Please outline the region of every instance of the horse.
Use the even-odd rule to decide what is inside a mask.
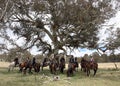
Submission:
[[[26,70],[29,69],[29,73],[32,73],[32,68],[34,68],[34,71],[38,73],[40,70],[41,64],[40,63],[36,63],[36,62],[33,64],[30,62],[25,61],[19,64],[20,71],[19,69],[19,71],[24,73],[25,74],[26,74]]]
[[[98,64],[95,62],[93,62],[85,60],[81,60],[81,68],[84,69],[84,70],[87,74],[87,76],[90,76],[90,70],[93,70],[94,72],[93,76],[95,76],[98,69]]]
[[[15,58],[13,61],[13,62],[10,63],[8,67],[8,71],[12,71],[11,70],[13,71],[14,67],[17,67],[15,66],[19,64],[18,59],[19,58]]]
[[[59,68],[60,72],[63,73],[65,66],[65,59],[63,58],[60,59]]]
[[[69,63],[68,66],[67,73],[67,77],[71,76],[71,74],[72,76],[75,70],[76,72],[75,67],[76,69],[76,64],[74,63]]]
[[[50,64],[50,59],[46,58],[44,58],[43,62],[41,64],[41,69],[43,72],[43,68],[49,66]]]
[[[59,69],[59,65],[58,61],[54,58],[51,60],[50,61],[49,68],[51,73],[53,74],[57,74],[57,70]]]
[[[25,61],[19,64],[19,66],[20,70],[18,71],[23,72],[24,72],[25,75],[26,73],[26,71],[29,67],[29,73],[33,73],[31,72],[32,66],[32,64],[26,61]]]
[[[41,64],[40,63],[36,63],[33,65],[34,71],[38,73],[40,70]]]
[[[82,57],[80,65],[81,67],[81,71],[82,71],[86,72],[85,63],[88,61],[86,60],[83,58]]]

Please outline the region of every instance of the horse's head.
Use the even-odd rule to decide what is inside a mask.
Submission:
[[[18,63],[19,64],[18,58],[16,58],[14,59],[15,65],[15,67]]]

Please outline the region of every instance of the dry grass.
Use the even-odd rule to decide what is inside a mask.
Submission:
[[[15,70],[10,72],[7,71],[7,68],[9,64],[8,62],[0,62],[0,77],[1,75],[0,80],[0,86],[119,86],[120,84],[119,79],[120,81],[120,70],[109,70],[110,68],[113,69],[115,68],[113,63],[99,63],[99,71],[98,69],[97,73],[95,77],[92,76],[93,72],[91,70],[91,76],[89,77],[87,77],[85,73],[79,70],[81,69],[79,68],[78,72],[75,73],[73,77],[68,78],[67,76],[66,78],[66,74],[61,74],[57,75],[61,78],[57,81],[53,81],[53,76],[48,69],[49,68],[45,68],[43,72],[42,70],[39,74],[32,73],[34,74],[30,74],[24,75],[22,73],[18,73],[18,69]],[[117,63],[117,64],[120,69],[120,63]]]
[[[114,71],[116,70],[106,70],[102,69],[98,70],[98,71],[95,77],[92,76],[92,72],[90,77],[87,77],[85,73],[79,70],[79,71],[75,73],[73,77],[66,77],[66,74],[59,74],[60,79],[56,81],[53,80],[53,75],[51,74],[50,73],[48,69],[44,69],[46,70],[40,72],[39,74],[34,74],[36,73],[24,75],[22,73],[18,73],[18,70],[13,70],[15,71],[8,72],[6,68],[0,68],[0,86],[119,86],[120,84],[119,79],[120,81],[120,70]]]
[[[99,63],[98,66],[99,68],[106,69],[114,69],[115,67],[114,63]],[[119,69],[120,67],[120,62],[117,62],[116,64]]]
[[[4,68],[8,67],[10,63],[8,62],[0,62],[0,67],[4,67]]]

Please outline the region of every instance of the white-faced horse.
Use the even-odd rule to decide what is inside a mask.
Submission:
[[[8,71],[13,71],[14,67],[16,67],[17,64],[19,64],[18,59],[19,58],[15,58],[13,62],[10,63],[8,67]]]

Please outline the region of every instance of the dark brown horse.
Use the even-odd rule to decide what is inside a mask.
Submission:
[[[63,73],[65,66],[65,60],[63,56],[60,60],[59,67],[60,72]]]
[[[34,63],[36,64],[32,65],[34,69],[34,71],[38,73],[39,71],[40,73],[40,69],[41,65],[40,63]]]
[[[46,58],[44,58],[43,62],[41,64],[41,69],[43,72],[43,68],[49,66],[50,64],[50,59]]]
[[[58,61],[54,58],[50,60],[50,63],[49,68],[51,73],[53,74],[57,74],[57,70],[59,69],[59,65]]]
[[[90,74],[90,70],[93,70],[94,72],[93,76],[95,76],[98,69],[98,64],[95,62],[91,62],[84,59],[82,59],[81,62],[81,71],[83,69],[87,74],[88,77]]]
[[[68,77],[72,75],[73,75],[74,71],[76,71],[77,64],[75,63],[69,63],[68,66],[67,75]]]
[[[82,71],[86,72],[86,68],[85,68],[87,60],[86,61],[83,57],[81,60],[80,67],[81,65],[81,71]]]

